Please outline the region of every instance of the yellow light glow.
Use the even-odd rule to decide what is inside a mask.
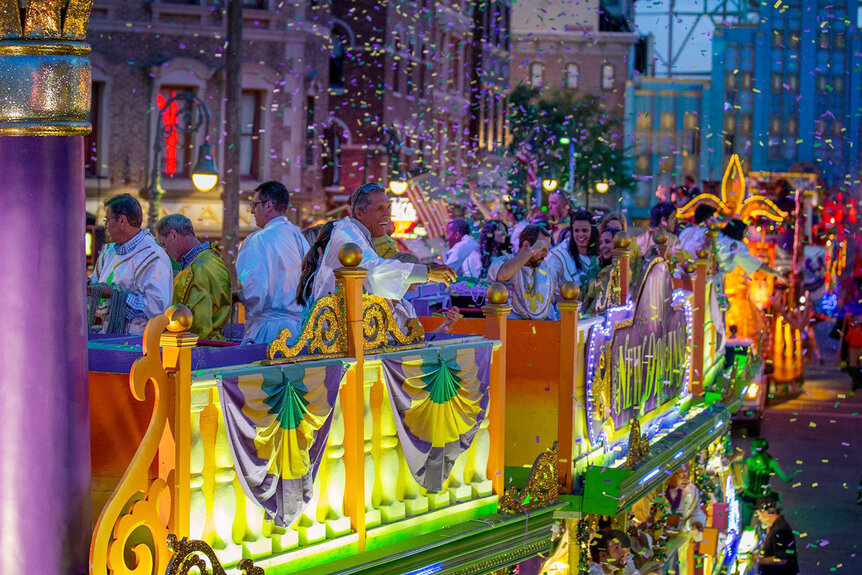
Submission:
[[[414,232],[417,236],[424,237],[428,235],[427,229],[423,226],[417,226],[414,230]]]
[[[609,184],[606,182],[598,182],[595,186],[597,192],[601,194],[605,193],[607,192],[609,188]]]
[[[748,388],[746,394],[749,399],[756,399],[759,388],[759,386],[757,383],[753,383],[748,386]]]
[[[396,195],[401,195],[405,193],[408,185],[406,181],[398,180],[394,180],[389,182],[389,188],[392,193]]]
[[[88,231],[85,234],[85,255],[90,257],[93,253],[93,236],[92,232]]]
[[[558,185],[558,181],[554,179],[543,179],[542,182],[543,189],[548,192],[552,192],[557,189]]]
[[[215,187],[218,182],[218,175],[214,174],[200,173],[192,173],[192,181],[195,188],[202,192],[208,191]]]

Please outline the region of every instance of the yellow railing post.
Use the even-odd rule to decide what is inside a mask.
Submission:
[[[344,421],[344,458],[346,479],[345,502],[346,511],[350,518],[351,526],[358,536],[358,548],[360,552],[364,551],[366,531],[365,502],[364,421],[364,344],[363,321],[363,283],[368,271],[357,267],[362,261],[362,251],[356,244],[348,243],[339,250],[339,260],[343,267],[336,269],[335,274],[344,297],[347,329],[348,355],[355,358],[355,366],[348,371],[346,382],[340,393],[341,403]]]
[[[494,283],[489,286],[486,294],[488,304],[481,308],[486,319],[485,328],[486,338],[501,341],[501,347],[493,353],[490,374],[490,397],[488,417],[489,421],[490,450],[487,469],[487,477],[491,480],[494,493],[502,497],[505,491],[504,471],[505,461],[505,414],[507,331],[507,317],[511,311],[511,307],[507,306],[508,292],[505,286],[499,283]]]
[[[691,366],[690,385],[692,396],[697,397],[703,397],[704,346],[705,334],[706,288],[709,260],[709,252],[704,249],[699,249],[696,254],[697,258],[695,262],[696,268],[695,276],[693,285],[692,336],[693,345]]]
[[[559,480],[566,493],[571,493],[573,486],[573,452],[575,393],[577,370],[578,322],[580,287],[573,282],[565,282],[560,289],[563,301],[558,304],[561,316],[560,337],[560,366],[558,396],[557,471]]]
[[[629,294],[631,279],[630,263],[631,253],[631,238],[624,232],[619,232],[614,238],[614,256],[619,267],[620,277],[620,297],[619,301],[621,305],[626,304]]]
[[[168,375],[169,385],[168,410],[168,421],[171,433],[166,430],[161,441],[159,463],[159,475],[167,482],[171,476],[169,471],[173,471],[173,479],[168,483],[171,490],[172,521],[169,525],[171,532],[181,539],[189,536],[190,508],[191,388],[191,351],[197,344],[199,337],[187,330],[192,324],[192,313],[186,306],[173,306],[166,311],[169,322],[166,332],[161,335],[160,342],[163,366]]]

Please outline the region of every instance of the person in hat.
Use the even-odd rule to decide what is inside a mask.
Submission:
[[[757,560],[760,575],[799,575],[796,541],[791,526],[782,514],[776,496],[760,497],[757,501],[757,517],[766,532]]]

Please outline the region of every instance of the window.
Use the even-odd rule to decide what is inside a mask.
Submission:
[[[781,93],[783,88],[782,83],[782,75],[779,71],[778,73],[775,72],[771,74],[771,80],[770,84],[772,93]]]
[[[650,171],[650,156],[646,154],[637,157],[636,166],[637,171],[642,174],[648,174]]]
[[[305,160],[306,166],[314,166],[315,160],[314,156],[315,142],[315,96],[309,95],[306,99],[306,141]]]
[[[393,73],[392,88],[395,93],[400,93],[400,80],[402,75],[401,46],[399,36],[395,33],[393,44]]]
[[[796,32],[790,32],[788,40],[788,47],[791,49],[798,49],[800,45],[800,35],[798,31]]]
[[[663,173],[673,173],[675,166],[674,156],[672,155],[660,159],[660,171]]]
[[[727,71],[725,79],[726,88],[729,90],[735,90],[737,87],[737,75],[731,71]]]
[[[752,90],[753,86],[753,72],[743,72],[741,75],[741,88],[744,90]]]
[[[541,87],[543,83],[544,66],[539,63],[533,63],[530,67],[530,83],[532,87]]]
[[[651,116],[649,112],[639,112],[637,115],[637,129],[644,130],[648,130],[652,129],[652,121]]]
[[[829,32],[825,30],[821,30],[818,34],[818,40],[817,38],[818,47],[822,49],[828,49],[830,46]]]
[[[826,75],[820,74],[816,76],[816,88],[818,92],[826,92],[827,88],[827,84],[828,84]]]
[[[846,36],[844,32],[835,32],[833,36],[833,43],[835,49],[844,49],[846,45]]]
[[[341,36],[333,32],[331,35],[332,48],[331,46],[329,67],[330,75],[330,88],[336,91],[344,91],[344,72],[345,50],[345,41]]]
[[[675,117],[673,113],[662,113],[660,120],[661,129],[664,130],[671,131],[675,130]]]
[[[325,136],[326,144],[322,152],[322,182],[325,187],[340,186],[341,150],[341,131],[340,126],[334,122],[325,130]]]
[[[834,76],[832,79],[832,87],[834,91],[833,93],[843,94],[844,88],[844,76]]]
[[[578,89],[579,71],[579,66],[574,63],[568,63],[566,69],[566,87],[570,89]]]
[[[267,3],[268,5],[268,0],[242,0],[243,8],[264,10],[268,8]]]
[[[613,90],[615,85],[614,68],[613,64],[603,64],[601,68],[601,84],[603,90]]]
[[[414,51],[414,44],[411,42],[408,46],[406,70],[406,95],[412,95],[415,90],[415,81],[414,76],[415,72]]]
[[[240,113],[240,177],[260,180],[261,155],[260,151],[261,143],[260,139],[262,95],[261,91],[243,91],[241,96]]]
[[[794,117],[786,119],[785,126],[785,131],[787,138],[796,139],[798,135],[798,119]]]
[[[699,126],[698,123],[698,114],[695,112],[684,112],[684,128],[687,130],[697,130]]]
[[[773,116],[770,118],[769,129],[770,135],[776,136],[780,136],[782,128],[782,122],[781,117],[777,116]]]
[[[426,59],[427,57],[427,48],[423,43],[419,43],[419,51],[417,55],[417,64],[419,73],[418,84],[420,92],[420,98],[424,98],[427,97],[429,90],[426,84],[426,72],[428,67]]]
[[[194,93],[197,89],[193,86],[166,86],[162,85],[156,99],[156,104],[161,113],[161,119],[157,126],[158,134],[163,137],[162,172],[167,176],[190,177],[190,163],[194,161],[192,152],[194,145],[193,134],[180,132],[176,128],[183,119],[182,109],[186,104],[182,101],[173,101],[168,105],[171,100],[181,93],[188,92]]]
[[[781,48],[783,45],[783,35],[782,31],[778,30],[773,30],[772,35],[772,46],[775,48]]]
[[[791,74],[787,76],[787,80],[788,90],[794,93],[798,93],[799,89],[799,79],[798,74]]]
[[[727,114],[724,119],[724,131],[728,133],[732,133],[736,131],[736,118],[734,114]]]
[[[91,124],[92,128],[91,132],[85,136],[84,140],[85,144],[84,150],[85,172],[85,177],[98,177],[100,174],[100,152],[99,148],[100,124],[100,116],[105,86],[104,82],[93,82],[92,85],[90,114],[88,119]]]
[[[753,127],[753,120],[751,114],[745,114],[740,116],[739,128],[740,132],[751,134]]]

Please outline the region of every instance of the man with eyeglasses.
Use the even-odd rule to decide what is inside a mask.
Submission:
[[[289,207],[289,192],[282,183],[269,181],[257,187],[249,207],[259,229],[244,240],[237,256],[236,267],[237,277],[240,284],[240,299],[245,307],[246,320],[244,338],[255,343],[267,343],[275,340],[283,329],[288,328],[293,339],[299,336],[302,308],[296,303],[296,293],[303,259],[310,246],[298,227],[287,219],[286,214]]]
[[[401,300],[411,285],[438,282],[448,284],[455,280],[456,274],[450,267],[437,264],[423,265],[404,262],[397,259],[385,259],[378,255],[374,248],[374,240],[388,234],[391,226],[391,202],[384,189],[379,183],[363,184],[354,191],[350,198],[350,216],[336,223],[314,280],[312,293],[315,301],[335,291],[335,269],[341,267],[338,257],[339,248],[348,243],[355,243],[362,249],[363,257],[360,266],[368,270],[364,285],[366,292],[391,300]]]
[[[143,214],[139,202],[128,194],[121,194],[105,201],[106,210],[105,227],[112,242],[103,249],[88,280],[90,297],[99,297],[99,303],[94,305],[93,323],[99,333],[119,333],[142,334],[149,318],[162,313],[172,304],[173,275],[170,259],[149,231],[141,229]]]

